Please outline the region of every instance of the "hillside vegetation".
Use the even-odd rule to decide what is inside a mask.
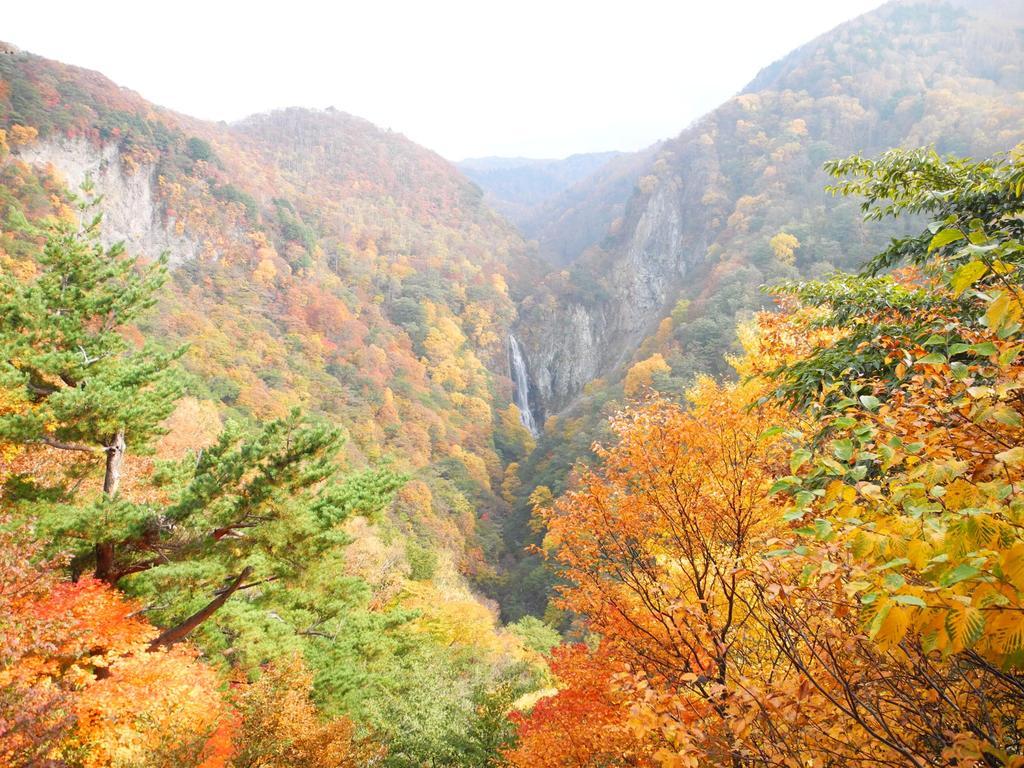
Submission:
[[[1010,149],[1024,139],[1024,11],[1019,4],[985,0],[978,2],[896,2],[838,27],[762,71],[745,90],[662,145],[640,172],[621,216],[570,265],[550,275],[521,303],[517,334],[523,343],[535,386],[534,398],[552,418],[532,457],[521,466],[525,487],[509,540],[537,540],[527,525],[529,495],[537,484],[560,490],[574,460],[592,456],[590,446],[603,432],[618,403],[648,386],[675,398],[702,372],[724,380],[734,376],[728,357],[740,353],[736,327],[772,302],[760,287],[783,279],[822,278],[837,270],[850,271],[913,223],[888,220],[866,227],[857,201],[828,193],[824,162],[856,152],[875,155],[892,147],[932,146],[939,152],[981,157]],[[557,231],[561,215],[578,233],[581,212],[570,210],[551,217]],[[603,210],[609,204],[595,184],[593,207]]]
[[[579,182],[598,172],[611,161],[620,155],[617,151],[574,155],[560,160],[491,157],[466,159],[457,163],[457,168],[484,191],[486,204],[505,216],[531,239],[535,236],[534,223],[539,217],[538,209]]]
[[[160,628],[181,627],[212,663],[245,674],[299,652],[313,680],[298,705],[346,715],[389,742],[387,765],[420,765],[425,756],[462,751],[480,702],[492,695],[506,698],[538,686],[544,664],[513,631],[498,629],[492,608],[473,593],[470,582],[491,577],[504,552],[497,525],[508,506],[502,491],[505,465],[524,454],[531,441],[511,403],[505,348],[517,287],[532,277],[532,259],[516,232],[481,204],[480,193],[438,156],[355,117],[331,111],[285,110],[228,126],[203,123],[160,109],[93,73],[21,53],[0,58],[0,216],[0,265],[7,281],[8,345],[19,345],[70,297],[33,298],[12,286],[38,286],[64,269],[112,290],[136,268],[155,269],[161,248],[169,248],[171,267],[162,277],[106,341],[86,341],[107,299],[85,306],[75,338],[60,337],[64,355],[100,355],[158,349],[148,366],[167,370],[168,378],[111,381],[109,399],[65,408],[62,398],[44,425],[36,388],[54,381],[73,398],[101,369],[68,372],[43,359],[29,376],[28,402],[13,395],[2,465],[9,523],[35,519],[48,540],[47,553],[71,554],[73,573],[92,573],[106,588],[86,583],[53,612],[91,610],[92,589],[124,615],[142,608]],[[125,388],[170,387],[143,423],[128,427],[124,477],[114,492],[104,480],[104,461]],[[126,237],[125,266],[106,276],[100,247]],[[74,222],[98,214],[105,220],[77,236]],[[25,373],[22,353],[7,345],[3,359]],[[21,304],[39,300],[41,313],[26,326]],[[336,470],[347,475],[336,496],[323,485]],[[256,466],[266,474],[266,488],[245,481]],[[131,626],[145,642],[157,634],[137,622]],[[89,408],[89,426],[64,427]],[[88,435],[88,451],[61,450]],[[90,268],[69,266],[86,253],[94,260]],[[120,603],[111,586],[142,602]],[[60,504],[37,519],[41,500]],[[289,668],[280,674],[305,679],[306,670]],[[293,434],[308,434],[309,444],[298,448]],[[49,330],[32,345],[42,354]],[[216,607],[190,628],[189,618]],[[298,495],[301,486],[325,501]]]
[[[458,168],[402,136],[336,110],[283,109],[225,125],[169,112],[91,72],[0,46],[0,766],[31,768],[1024,768],[1024,63],[1024,6],[1011,0],[897,1],[837,28],[763,70],[746,89],[669,140],[640,153],[540,161],[483,159]]]

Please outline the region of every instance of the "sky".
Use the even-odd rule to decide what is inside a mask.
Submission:
[[[290,106],[335,107],[401,133],[453,160],[486,155],[560,158],[578,152],[639,149],[672,135],[741,89],[763,67],[837,25],[882,4],[880,0],[579,0],[432,0],[290,1],[178,0],[174,3],[51,0],[8,4],[4,10],[0,39],[35,53],[99,71],[155,103],[199,118],[231,121],[253,113]]]

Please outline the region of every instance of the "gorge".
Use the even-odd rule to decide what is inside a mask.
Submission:
[[[95,72],[0,43],[0,764],[20,768],[640,768],[904,765],[1021,768],[1024,654],[1022,304],[1024,265],[1024,4],[1018,0],[892,0],[823,34],[762,69],[740,91],[678,132],[636,151],[579,152],[563,158],[447,158],[398,132],[335,108],[284,107],[229,121],[201,119],[163,107]],[[624,87],[610,82],[602,93],[613,113]],[[680,87],[694,88],[700,72],[678,72]],[[478,65],[467,53],[450,75]]]

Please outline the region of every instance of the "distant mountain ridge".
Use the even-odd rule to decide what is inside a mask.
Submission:
[[[495,157],[472,158],[456,162],[457,168],[484,191],[486,202],[519,228],[530,239],[536,234],[534,223],[539,208],[577,183],[589,177],[623,154],[616,151],[577,154],[561,159],[542,159]]]

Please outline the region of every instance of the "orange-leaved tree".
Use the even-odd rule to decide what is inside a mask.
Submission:
[[[750,636],[760,630],[749,614],[756,590],[752,579],[758,560],[780,528],[781,502],[767,493],[783,469],[788,453],[783,438],[769,430],[785,414],[769,407],[747,410],[755,392],[748,386],[721,386],[705,378],[690,392],[691,410],[658,398],[621,414],[612,421],[618,444],[599,450],[600,468],[580,470],[577,487],[565,495],[548,515],[549,541],[555,543],[567,583],[562,592],[563,607],[587,616],[592,630],[602,636],[609,655],[629,671],[617,683],[633,698],[632,722],[639,730],[660,733],[665,755],[672,754],[678,765],[741,764],[737,711],[748,707],[748,689],[773,662],[771,649]]]
[[[242,682],[235,688],[233,699],[238,718],[233,737],[235,745],[230,765],[234,768],[360,768],[375,763],[382,755],[380,748],[372,743],[356,736],[353,723],[345,716],[326,721],[317,710],[311,698],[312,678],[299,657],[287,657],[268,664],[255,683]]]
[[[63,581],[54,563],[37,562],[40,547],[4,519],[0,533],[0,763],[13,766],[72,765],[93,768],[116,765],[189,766],[222,764],[210,739],[227,714],[213,670],[198,662],[194,651],[183,644],[167,651],[150,651],[147,647],[158,631],[139,616],[139,605],[127,600],[109,586],[89,577],[75,582]]]
[[[842,192],[864,195],[868,218],[924,213],[932,222],[921,232],[895,241],[858,276],[783,286],[783,291],[812,312],[814,328],[838,330],[840,339],[774,371],[777,397],[813,416],[814,429],[807,430],[778,489],[787,492],[792,502],[787,514],[805,539],[784,558],[803,561],[810,595],[838,569],[846,597],[772,603],[772,630],[781,650],[815,683],[840,687],[833,705],[864,727],[870,741],[900,765],[965,764],[1022,765],[1024,733],[1024,518],[1019,494],[1024,477],[1024,367],[1019,360],[1024,344],[1024,225],[1024,163],[1020,155],[983,162],[941,158],[932,151],[893,151],[874,161],[856,157],[830,165]],[[808,618],[839,605],[849,631],[822,634],[808,624]],[[808,310],[788,321],[793,333],[808,329]],[[803,668],[806,658],[822,663],[817,672]],[[895,276],[886,272],[909,261],[909,270]]]
[[[539,700],[528,715],[513,713],[512,718],[518,726],[518,744],[505,755],[514,768],[588,768],[593,765],[611,768],[653,768],[654,739],[637,736],[629,721],[630,716],[629,701],[612,682],[617,666],[605,649],[590,651],[584,644],[557,647],[552,653],[551,668],[561,688],[556,695]]]

